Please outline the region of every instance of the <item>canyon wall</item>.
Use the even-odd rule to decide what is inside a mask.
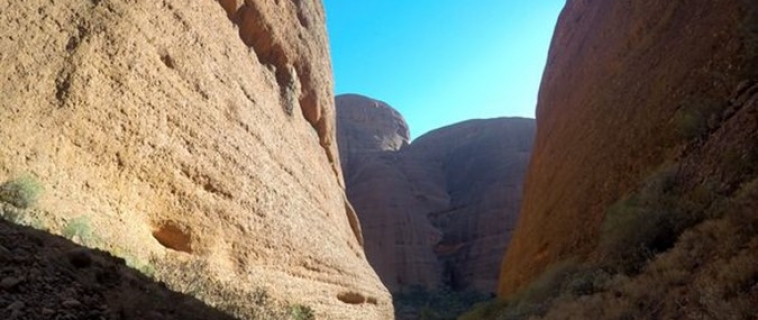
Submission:
[[[43,191],[35,207],[13,209],[17,220],[125,258],[128,264],[150,273],[174,289],[194,295],[215,307],[249,318],[249,303],[260,289],[276,300],[311,307],[320,319],[391,319],[393,310],[389,293],[365,259],[360,225],[345,196],[336,145],[332,78],[323,7],[320,1],[164,1],[138,0],[0,1],[0,45],[0,89],[0,181],[36,181]]]
[[[554,263],[569,259],[603,259],[590,254],[597,246],[601,224],[609,207],[642,185],[645,179],[674,162],[695,162],[696,158],[687,159],[715,132],[724,127],[731,115],[729,97],[750,86],[744,83],[756,74],[756,2],[743,0],[711,1],[627,1],[569,0],[559,18],[541,84],[537,114],[538,126],[534,150],[527,174],[520,220],[502,266],[499,293],[506,296],[518,291]],[[690,186],[721,180],[702,173],[729,172],[714,162],[707,166],[700,166],[684,179]],[[737,159],[750,150],[737,151]],[[719,187],[724,193],[729,187]],[[721,139],[722,147],[729,144]]]
[[[409,129],[401,115],[385,103],[358,95],[342,95],[337,97],[338,133],[341,161],[345,173],[347,194],[362,222],[367,257],[387,287],[393,292],[412,286],[420,286],[432,289],[446,286],[456,290],[475,290],[483,292],[494,292],[503,251],[506,247],[516,220],[522,190],[521,185],[532,144],[534,123],[532,119],[506,118],[467,121],[432,131],[409,143]]]

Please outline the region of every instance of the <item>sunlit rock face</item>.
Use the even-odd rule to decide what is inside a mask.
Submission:
[[[486,292],[495,291],[502,254],[496,251],[505,249],[515,223],[520,202],[521,186],[533,139],[534,121],[530,119],[508,118],[467,121],[430,132],[408,144],[408,126],[400,115],[385,103],[357,95],[337,96],[338,138],[348,197],[359,215],[364,233],[367,258],[391,292],[416,285],[432,288],[447,286],[460,290],[471,289]]]
[[[639,186],[645,178],[666,163],[679,162],[706,140],[704,135],[721,127],[722,113],[730,104],[728,97],[739,88],[738,84],[755,76],[755,50],[756,2],[739,0],[713,1],[613,1],[569,0],[559,18],[542,81],[537,109],[538,127],[534,150],[527,174],[520,220],[503,263],[499,291],[503,295],[508,295],[522,288],[552,264],[569,258],[584,260],[597,245],[600,227],[607,209]],[[691,181],[694,185],[719,176],[713,173],[722,171],[716,163],[696,171],[700,177]],[[703,137],[691,135],[692,128],[703,131]]]
[[[345,197],[336,146],[332,77],[322,3],[318,1],[224,1],[81,0],[53,1],[2,1],[0,15],[2,24],[0,62],[0,180],[26,175],[34,176],[45,190],[31,217],[40,226],[61,234],[74,225],[92,232],[76,240],[114,253],[133,265],[154,268],[156,277],[177,290],[194,293],[207,302],[248,317],[251,297],[261,287],[274,299],[311,307],[319,319],[392,319],[391,297],[365,259],[359,223]]]

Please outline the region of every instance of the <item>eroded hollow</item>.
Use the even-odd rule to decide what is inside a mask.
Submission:
[[[362,304],[366,302],[368,300],[364,296],[358,293],[352,292],[344,292],[337,295],[337,298],[344,303],[351,304]]]
[[[164,221],[152,233],[153,237],[162,245],[166,248],[192,254],[192,248],[191,244],[192,242],[191,232],[188,228],[184,228],[172,221]]]
[[[170,69],[175,69],[175,62],[173,58],[170,55],[166,54],[162,54],[160,58],[164,65]]]

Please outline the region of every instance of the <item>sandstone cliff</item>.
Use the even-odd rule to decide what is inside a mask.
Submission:
[[[400,115],[385,103],[357,95],[337,96],[338,138],[348,197],[362,220],[367,257],[385,284],[393,291],[414,285],[436,288],[445,285],[458,290],[471,289],[486,292],[494,292],[503,249],[508,243],[520,203],[521,185],[533,139],[534,121],[530,119],[509,119],[471,120],[433,131],[408,144],[408,126]]]
[[[344,195],[334,132],[334,110],[329,55],[321,1],[122,1],[0,1],[0,45],[5,49],[0,54],[0,180],[6,181],[25,176],[38,180],[44,192],[35,208],[14,213],[14,217],[126,258],[134,266],[151,270],[174,289],[195,294],[204,301],[239,315],[248,316],[249,296],[261,287],[274,298],[314,308],[319,319],[389,319],[393,313],[389,295],[364,257],[359,223]]]
[[[432,226],[425,213],[433,210],[427,202],[418,200],[417,183],[410,179],[399,165],[405,159],[400,156],[400,149],[408,145],[410,133],[407,125],[401,115],[385,103],[357,95],[341,95],[336,98],[337,108],[337,134],[346,186],[347,195],[359,215],[364,234],[366,255],[375,270],[387,287],[393,292],[404,285],[421,285],[431,287],[439,286],[441,270],[431,249],[439,239],[439,231]]]
[[[601,226],[613,204],[626,199],[650,183],[644,181],[674,163],[676,185],[683,194],[728,195],[750,176],[746,170],[731,167],[723,161],[726,153],[736,163],[753,161],[755,129],[744,112],[742,120],[731,117],[746,104],[729,102],[730,95],[738,96],[751,85],[742,82],[756,75],[756,2],[743,0],[711,1],[611,1],[569,0],[562,13],[556,28],[541,86],[537,111],[538,128],[535,145],[528,171],[520,220],[503,263],[499,291],[502,296],[510,295],[526,285],[551,264],[570,258],[604,260],[596,252],[601,236]],[[648,248],[654,252],[671,246],[672,238]],[[675,239],[677,226],[663,233]],[[640,235],[650,230],[640,228],[632,233]],[[716,186],[703,192],[697,186]]]

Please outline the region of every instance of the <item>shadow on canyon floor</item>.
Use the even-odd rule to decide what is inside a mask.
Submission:
[[[141,272],[150,272],[149,268],[139,271],[127,266],[125,260],[102,251],[84,247],[62,237],[0,219],[0,309],[0,319],[32,319],[36,320],[53,319],[100,319],[117,320],[140,319],[152,320],[187,319],[208,319],[231,320],[236,318],[205,304],[193,297],[172,291],[163,283],[154,280]],[[251,319],[293,319],[302,320],[313,319],[312,310],[302,306],[279,306],[268,297],[265,291],[259,291],[249,303],[258,305],[259,314],[253,315]],[[192,270],[178,270],[182,272],[195,272]]]
[[[0,314],[3,319],[76,319],[230,319],[234,318],[215,309],[192,297],[171,291],[162,283],[156,282],[139,272],[126,266],[124,260],[102,251],[86,248],[64,238],[28,227],[13,224],[8,221],[0,219],[0,293]]]

